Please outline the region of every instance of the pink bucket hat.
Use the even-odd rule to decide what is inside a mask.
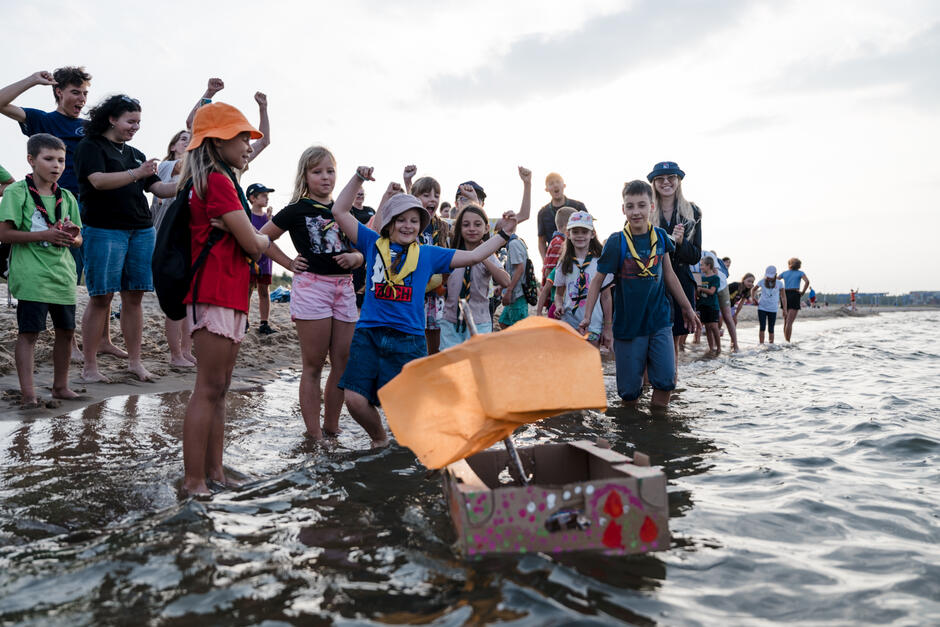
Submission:
[[[583,228],[594,231],[594,225],[592,216],[588,212],[582,211],[577,211],[570,216],[566,226],[566,230],[569,230],[573,228]]]
[[[430,216],[420,201],[412,195],[408,194],[396,194],[389,199],[381,208],[382,213],[378,231],[380,234],[386,226],[392,223],[397,216],[411,209],[418,209],[421,223],[421,228],[422,232],[426,229],[430,221]]]

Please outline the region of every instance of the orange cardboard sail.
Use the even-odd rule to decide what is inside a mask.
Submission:
[[[427,468],[440,468],[487,448],[511,434],[518,426],[567,411],[606,408],[606,398],[599,351],[565,323],[539,317],[529,317],[498,333],[478,335],[461,344],[431,356],[408,363],[401,373],[377,392],[389,424],[399,443],[410,448]]]

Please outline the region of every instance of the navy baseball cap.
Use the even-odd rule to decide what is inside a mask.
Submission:
[[[680,180],[684,179],[685,173],[679,167],[677,163],[673,162],[665,161],[656,164],[651,172],[647,176],[649,182],[652,182],[656,177],[669,175],[672,174],[678,175]]]
[[[251,196],[256,194],[276,191],[272,188],[269,188],[262,184],[258,183],[254,183],[249,186],[246,191],[246,196]]]
[[[482,187],[474,181],[470,180],[461,184],[458,187],[457,195],[459,196],[459,187],[463,185],[468,185],[472,186],[481,202],[485,201],[486,195]]]

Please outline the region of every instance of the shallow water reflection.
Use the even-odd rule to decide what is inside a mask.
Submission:
[[[523,427],[514,438],[517,444],[605,437],[619,453],[646,452],[668,475],[673,546],[670,551],[627,558],[581,554],[508,556],[464,562],[451,550],[454,536],[438,475],[423,468],[409,451],[396,446],[372,453],[361,431],[351,426],[328,448],[302,444],[295,376],[230,395],[226,463],[253,480],[242,491],[218,493],[210,502],[176,501],[176,485],[181,473],[180,426],[188,393],[116,398],[59,417],[0,421],[0,622],[45,624],[194,623],[257,624],[267,620],[298,624],[344,622],[467,624],[753,623],[764,621],[926,624],[940,617],[940,529],[935,512],[940,493],[938,399],[929,392],[940,373],[937,314],[900,314],[865,320],[807,322],[797,328],[799,344],[771,349],[749,348],[739,357],[684,362],[680,389],[667,420],[616,405],[607,411],[567,414]],[[613,385],[613,364],[604,363],[609,390]],[[904,363],[904,376],[885,376]]]

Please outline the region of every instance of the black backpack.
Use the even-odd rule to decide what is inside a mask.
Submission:
[[[538,297],[540,290],[540,284],[536,277],[533,263],[528,254],[528,249],[524,242],[519,237],[519,241],[526,247],[526,262],[524,275],[522,278],[522,285],[523,295],[527,303],[531,306],[535,306],[538,301]]]
[[[192,239],[190,225],[189,195],[192,189],[191,179],[178,194],[167,210],[156,236],[155,246],[152,258],[152,270],[154,287],[161,309],[170,320],[182,320],[186,314],[186,307],[183,302],[192,284],[194,303],[198,292],[198,281],[193,285],[193,281],[202,265],[205,261],[212,246],[220,240],[224,234],[222,230],[214,228],[210,231],[208,240],[194,262],[191,258]]]

